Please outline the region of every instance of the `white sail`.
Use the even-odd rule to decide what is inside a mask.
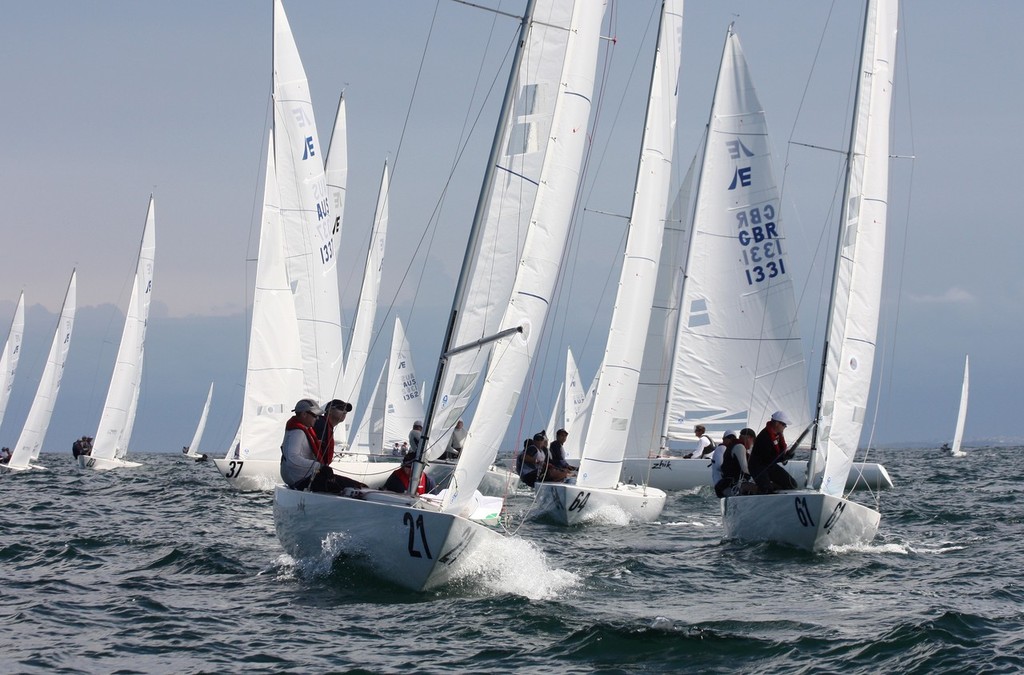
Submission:
[[[565,417],[564,408],[564,394],[565,386],[563,382],[559,388],[546,429],[551,437],[560,427],[564,427],[564,421]]]
[[[347,192],[348,157],[347,148],[347,116],[344,95],[339,100],[325,164],[325,177],[328,194],[331,204],[331,216],[333,220],[332,234],[336,243],[340,240],[343,223],[344,209]]]
[[[582,414],[586,405],[589,392],[587,388],[583,387],[578,368],[572,353],[571,348],[567,348],[565,379],[565,389],[566,393],[565,400],[564,418],[562,425],[565,429],[569,429],[577,418]]]
[[[188,456],[193,457],[201,456],[199,449],[201,439],[204,432],[209,413],[214,385],[215,383],[211,382],[196,430],[188,447]]]
[[[964,454],[961,449],[967,410],[969,387],[969,356],[965,356],[965,363],[961,394],[955,431],[952,444],[950,449],[952,454],[956,456],[963,456]]]
[[[392,448],[395,442],[408,442],[408,438],[414,422],[423,419],[423,400],[420,386],[411,357],[411,349],[401,322],[396,316],[386,386],[387,395],[383,431],[382,448]]]
[[[333,214],[306,76],[281,1],[274,0],[274,110],[275,152],[280,198],[280,216],[284,235],[288,276],[292,287],[301,340],[306,394],[321,402],[333,399],[342,382],[343,362],[343,345],[336,261],[339,242],[335,225],[341,214]]]
[[[304,395],[303,362],[296,314],[286,270],[283,226],[281,222],[278,198],[278,177],[274,150],[274,135],[271,131],[266,170],[262,219],[249,342],[247,367],[237,453],[237,460],[279,460],[281,440],[293,406]],[[235,452],[229,449],[229,457]]]
[[[655,288],[664,226],[668,207],[678,101],[678,82],[681,60],[682,26],[682,0],[664,2],[647,110],[645,130],[641,150],[624,259],[602,366],[597,378],[592,411],[576,482],[579,487],[612,488],[618,484],[639,380],[645,340]]]
[[[76,311],[76,272],[73,272],[69,284],[43,372],[23,428],[15,446],[8,467],[13,470],[29,468],[29,462],[39,456],[48,428],[62,379],[66,359],[69,349]]]
[[[0,355],[0,423],[2,423],[13,385],[16,370],[20,356],[21,346],[23,338],[25,321],[24,316],[24,295],[22,291],[18,301],[5,347]]]
[[[155,245],[155,209],[154,198],[150,197],[144,230],[137,264],[132,293],[114,369],[93,447],[92,459],[105,459],[124,458],[128,448],[140,391],[145,337],[152,292]]]
[[[389,174],[386,162],[383,170],[359,299],[359,303],[349,346],[349,351],[345,366],[345,374],[344,383],[340,390],[342,399],[348,402],[358,401],[365,375],[366,363],[370,349],[380,289],[388,223]]]
[[[491,183],[482,187],[476,219],[480,224],[476,250],[467,250],[466,256],[470,271],[451,342],[454,348],[497,333],[522,257],[524,238],[528,228],[541,181],[541,172],[550,141],[557,94],[570,35],[568,29],[573,11],[573,2],[566,0],[537,0],[530,30],[523,48],[521,66],[516,76],[514,105],[498,141],[500,151],[493,167]],[[478,381],[487,364],[489,349],[467,351],[450,359],[441,382],[439,404],[429,423],[431,445],[427,450],[429,460],[444,453],[450,432],[478,391]]]
[[[567,238],[586,145],[604,2],[577,2],[569,27],[569,41],[551,127],[551,138],[541,171],[537,195],[519,267],[499,328],[503,330],[522,327],[523,332],[493,342],[487,373],[477,409],[445,499],[444,510],[457,514],[466,506],[497,453],[519,399],[520,391],[533,358],[537,351],[558,275]]]
[[[889,129],[896,44],[898,5],[896,0],[869,1],[866,17],[857,96],[848,162],[826,339],[825,361],[818,404],[817,454],[825,458],[823,466],[814,458],[812,485],[827,495],[838,496],[842,494],[858,446],[865,417],[872,375],[880,309],[888,198]]]
[[[690,165],[665,224],[654,297],[648,328],[633,420],[630,426],[630,456],[646,457],[664,450],[663,439],[666,422],[669,382],[673,368],[680,302],[684,276],[684,266],[689,243],[689,233],[692,229],[691,200],[694,194],[700,160],[703,156],[703,139]]]
[[[387,454],[391,452],[391,447],[383,448],[383,433],[386,404],[386,387],[382,386],[387,372],[387,362],[381,369],[376,380],[369,400],[370,404],[365,410],[359,426],[356,431],[351,447],[353,452],[368,454]]]
[[[582,386],[582,381],[574,361],[567,361],[567,377],[576,382],[574,401],[571,406],[567,404],[564,426],[568,433],[567,439],[563,446],[563,451],[567,459],[577,459],[581,457],[593,409],[594,395],[599,380],[596,375],[584,392]]]
[[[737,36],[730,31],[726,40],[697,190],[680,313],[665,432],[667,440],[693,439],[693,426],[701,424],[714,434],[746,426],[761,427],[774,410],[785,409],[793,421],[793,429],[804,429],[809,422],[807,379],[776,180],[774,176],[764,111],[759,101]]]

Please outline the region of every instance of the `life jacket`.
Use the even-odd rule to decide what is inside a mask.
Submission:
[[[741,477],[742,470],[739,461],[733,452],[733,448],[737,445],[743,446],[741,442],[727,448],[724,454],[721,469],[722,477],[737,480]]]
[[[299,422],[297,417],[295,415],[286,422],[286,431],[297,429],[301,430],[305,434],[313,454],[321,464],[329,464],[329,462],[325,462],[321,460],[321,455],[320,442],[315,433],[312,427],[306,426]]]
[[[408,493],[410,475],[400,469],[396,471],[396,473],[398,478],[402,484],[404,493]],[[416,494],[419,495],[426,493],[427,489],[427,478],[425,473],[421,473]]]
[[[324,414],[314,425],[314,431],[321,422],[323,423],[323,438],[318,441],[320,445],[319,450],[314,451],[317,461],[324,465],[330,465],[334,457],[334,428],[331,424],[328,415]]]

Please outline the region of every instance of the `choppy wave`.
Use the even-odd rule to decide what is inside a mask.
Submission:
[[[400,671],[709,672],[1019,672],[1024,669],[1024,584],[1019,580],[1024,558],[1018,544],[1024,489],[1019,468],[1007,475],[1006,449],[973,451],[969,468],[919,451],[887,451],[877,458],[889,468],[897,488],[881,495],[882,525],[874,543],[812,554],[772,544],[722,541],[719,503],[705,491],[671,494],[658,523],[624,525],[616,519],[572,529],[523,519],[530,495],[515,496],[509,536],[476,556],[466,574],[442,589],[417,595],[381,581],[362,562],[341,555],[343,541],[328,540],[321,554],[297,561],[284,553],[275,535],[269,494],[233,492],[211,465],[185,462],[175,455],[147,455],[142,468],[101,473],[72,470],[70,457],[43,455],[49,471],[0,476],[7,503],[0,544],[4,582],[0,612],[0,669],[4,672],[253,672]]]

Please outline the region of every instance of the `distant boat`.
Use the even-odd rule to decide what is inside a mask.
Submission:
[[[278,536],[286,552],[298,556],[320,555],[328,537],[341,542],[340,551],[387,581],[415,590],[433,589],[477,568],[474,553],[500,543],[501,534],[484,525],[495,521],[502,501],[480,496],[476,489],[495,456],[508,425],[543,328],[568,234],[586,142],[604,3],[587,0],[530,0],[522,21],[511,72],[443,345],[440,371],[431,394],[422,452],[417,457],[410,482],[414,492],[425,460],[444,452],[448,431],[463,414],[465,402],[475,398],[475,383],[483,368],[466,373],[461,356],[479,351],[491,355],[477,409],[449,488],[439,497],[362,490],[350,497],[277,488],[274,500],[274,518]],[[496,193],[511,186],[511,192],[534,191],[539,195],[522,216],[529,225],[521,255],[499,261],[524,272],[502,282],[498,301],[493,307],[476,303],[467,290],[472,276],[483,288],[498,281],[489,275],[491,243],[479,240],[493,208],[494,226],[504,204]],[[466,315],[497,309],[497,332],[476,332],[484,323],[473,323],[466,340],[454,324]],[[517,237],[514,222],[499,224],[499,239]],[[542,70],[551,87],[539,90],[531,77]],[[440,435],[432,448],[430,430],[436,428]],[[545,115],[541,107],[554,105],[553,115]],[[522,163],[531,165],[528,172],[516,171]],[[446,377],[455,359],[461,363]],[[442,410],[435,426],[433,410]]]
[[[151,195],[149,202],[129,306],[114,368],[91,454],[78,456],[79,467],[100,470],[142,466],[126,459],[136,415],[141,386],[145,339],[152,291],[155,247],[155,202]]]
[[[24,293],[22,292],[19,297],[6,343],[3,350],[0,354],[0,423],[2,423],[13,386],[15,374],[20,357],[21,346],[23,338],[25,322],[24,315]]]
[[[870,389],[880,313],[887,219],[889,136],[898,15],[898,0],[867,0],[852,126],[846,162],[846,177],[839,223],[825,337],[825,359],[821,373],[809,475],[803,489],[745,496],[726,496],[722,501],[723,524],[726,538],[783,543],[816,552],[831,546],[866,544],[876,536],[881,514],[874,508],[845,498],[844,490],[860,440]]]
[[[24,425],[9,462],[1,467],[14,471],[43,467],[32,464],[39,456],[52,414],[61,383],[65,362],[69,349],[76,311],[76,273],[73,271],[66,293],[44,369],[34,398]]]
[[[626,515],[631,522],[652,522],[660,516],[666,500],[666,492],[643,484],[620,484],[622,461],[627,448],[649,320],[668,205],[678,103],[678,82],[681,63],[683,15],[683,0],[663,0],[642,138],[624,258],[607,343],[592,402],[589,422],[577,473],[563,482],[539,481],[533,486],[537,493],[536,514],[568,526],[592,521],[608,508]]]
[[[202,412],[196,429],[191,442],[185,449],[185,456],[200,461],[206,461],[207,455],[198,452],[199,446],[206,424],[210,408],[214,383],[211,382]]]
[[[965,362],[961,394],[956,425],[952,445],[943,445],[944,449],[949,451],[952,456],[957,457],[965,457],[967,453],[961,450],[961,445],[963,436],[966,417],[968,401],[969,385],[969,356],[966,356]]]

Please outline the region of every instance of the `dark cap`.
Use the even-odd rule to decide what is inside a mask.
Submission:
[[[545,431],[542,431],[535,434],[534,433],[533,440],[536,441],[545,440],[547,439]]]
[[[333,409],[347,412],[351,412],[353,408],[352,404],[338,399],[333,399],[324,406],[325,412]]]
[[[410,466],[416,458],[416,451],[409,451],[403,456],[402,465],[405,466]]]
[[[740,436],[756,437],[757,433],[753,429],[749,428],[743,428],[740,432]]]

